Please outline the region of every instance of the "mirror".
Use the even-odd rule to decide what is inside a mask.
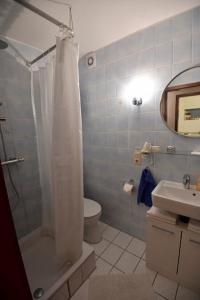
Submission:
[[[198,65],[187,69],[181,72],[172,79],[166,87],[162,95],[160,106],[160,112],[163,120],[167,127],[177,133],[177,134],[189,137],[200,137],[200,65]]]

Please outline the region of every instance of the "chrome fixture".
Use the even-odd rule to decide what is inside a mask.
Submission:
[[[24,161],[24,157],[15,157],[17,158],[8,159],[10,160],[2,161],[1,164],[2,166],[7,165],[14,164],[19,162],[23,162]]]
[[[173,145],[169,145],[169,147],[168,145],[166,149],[167,153],[175,153],[176,151],[176,147]]]
[[[0,141],[2,144],[2,152],[4,161],[0,163],[2,164],[0,165],[5,165],[5,168],[6,166],[8,176],[12,189],[14,192],[16,196],[16,200],[15,204],[12,204],[11,209],[13,211],[15,210],[20,202],[21,201],[23,201],[23,198],[21,198],[20,194],[16,186],[11,173],[10,167],[12,163],[16,163],[16,162],[24,160],[24,158],[20,158],[20,156],[17,160],[16,156],[14,159],[10,159],[7,153],[6,145],[4,136],[1,124],[1,121],[0,123]],[[2,106],[2,103],[1,104]]]
[[[132,101],[132,104],[138,106],[142,105],[142,98],[138,98],[134,97]]]
[[[33,295],[35,299],[40,299],[44,294],[44,289],[42,288],[38,288],[34,291]]]
[[[190,184],[191,178],[190,180],[190,175],[186,174],[183,176],[183,182],[182,180],[185,189],[189,189],[190,188]]]

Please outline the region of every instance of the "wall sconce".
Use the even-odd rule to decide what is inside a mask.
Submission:
[[[132,101],[132,104],[138,106],[142,105],[142,98],[136,97],[134,97]]]

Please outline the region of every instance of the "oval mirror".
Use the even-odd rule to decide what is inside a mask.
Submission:
[[[163,120],[167,127],[177,133],[177,134],[189,137],[200,137],[200,65],[186,69],[174,77],[169,83],[166,87],[162,95],[160,106],[160,112]]]

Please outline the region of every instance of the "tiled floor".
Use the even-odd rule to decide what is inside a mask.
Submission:
[[[91,276],[103,274],[114,273],[146,273],[148,274],[155,292],[157,300],[200,300],[200,296],[196,294],[189,290],[177,285],[177,283],[170,280],[147,268],[145,261],[145,248],[146,246],[144,242],[132,236],[122,232],[110,226],[103,223],[100,223],[101,228],[103,233],[103,238],[101,242],[92,246],[94,247],[97,261],[96,262],[97,267]],[[87,288],[88,282],[86,282],[72,298],[72,300],[88,300]]]

